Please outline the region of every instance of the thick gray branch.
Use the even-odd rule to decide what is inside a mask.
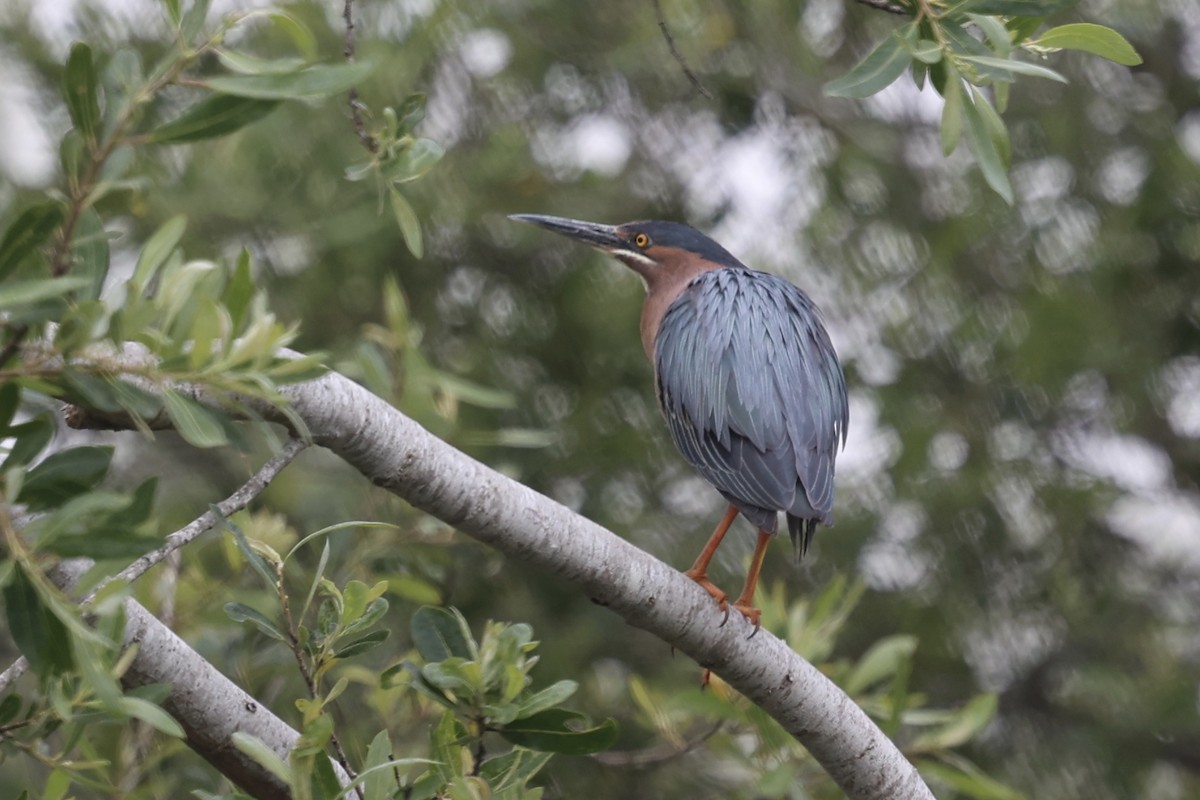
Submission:
[[[446,444],[384,401],[339,374],[332,373],[318,380],[284,389],[317,443],[329,448],[378,485],[466,533],[510,555],[548,569],[633,625],[654,635],[713,671],[766,711],[807,748],[851,799],[896,800],[933,797],[913,766],[845,693],[783,642],[765,630],[750,639],[751,625],[735,613],[727,624],[707,593],[677,570],[558,503],[501,474]]]
[[[861,709],[832,682],[767,630],[750,639],[751,627],[739,614],[731,614],[727,625],[707,593],[675,569],[596,524],[449,446],[381,399],[341,375],[331,373],[322,378],[283,389],[316,442],[335,452],[370,480],[469,535],[512,556],[540,566],[561,577],[636,627],[644,629],[713,671],[772,716],[808,750],[852,800],[932,800],[933,796],[915,769]],[[268,418],[287,424],[283,416],[260,404],[256,410]]]

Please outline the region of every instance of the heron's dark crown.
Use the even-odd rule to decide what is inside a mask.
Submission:
[[[650,237],[650,247],[655,246],[680,249],[697,255],[704,259],[719,265],[734,267],[743,266],[740,261],[720,245],[699,231],[685,224],[670,221],[646,220],[626,223],[617,227],[623,233],[635,234],[640,231]]]

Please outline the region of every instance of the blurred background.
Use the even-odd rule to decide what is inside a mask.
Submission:
[[[821,306],[851,386],[850,439],[839,465],[835,528],[819,531],[811,556],[797,568],[785,542],[773,544],[763,578],[793,599],[815,594],[840,575],[868,587],[837,645],[851,659],[887,633],[919,637],[909,688],[950,706],[980,691],[999,693],[999,714],[968,752],[989,774],[1037,798],[1198,798],[1200,793],[1200,6],[1190,0],[1085,0],[1052,22],[1092,20],[1121,30],[1146,60],[1133,70],[1078,52],[1049,57],[1071,83],[1021,79],[1004,116],[1012,134],[1013,207],[988,190],[965,148],[943,158],[937,130],[941,99],[904,79],[865,102],[824,98],[819,87],[852,65],[900,19],[845,0],[662,3],[678,48],[712,98],[702,97],[669,54],[651,2],[409,1],[360,3],[358,52],[381,65],[359,92],[372,109],[419,91],[429,96],[421,133],[446,147],[445,159],[406,192],[424,227],[425,256],[412,257],[373,185],[346,181],[344,168],[366,159],[342,101],[287,105],[237,135],[189,148],[138,151],[154,187],[115,198],[105,210],[116,264],[131,264],[143,239],[169,216],[187,214],[189,256],[229,259],[248,246],[278,315],[301,326],[300,349],[326,351],[331,363],[370,383],[372,363],[386,360],[390,397],[438,435],[680,567],[689,564],[723,509],[719,498],[678,457],[659,418],[636,328],[643,290],[636,276],[582,247],[505,219],[512,212],[550,213],[610,223],[655,217],[693,223],[751,266],[787,276]],[[631,674],[664,692],[696,683],[697,667],[545,574],[498,556],[374,489],[327,454],[309,452],[266,496],[276,514],[254,523],[286,539],[343,519],[385,519],[403,530],[334,536],[331,566],[342,577],[393,577],[397,637],[416,602],[454,603],[478,626],[486,619],[530,621],[542,643],[541,681],[573,676],[584,685],[576,705],[623,721],[621,748],[653,745],[625,695]],[[57,180],[57,140],[70,125],[57,88],[70,41],[134,45],[150,63],[167,36],[158,3],[129,0],[7,0],[0,9],[0,214]],[[186,551],[174,591],[175,629],[263,700],[289,696],[286,655],[223,619],[223,602],[258,590],[230,568],[230,549],[216,539]],[[254,468],[254,458],[192,451],[166,435],[152,448],[115,433],[129,481],[158,472],[164,532],[204,510]],[[552,796],[766,797],[713,782],[696,753],[639,770],[611,769],[585,759],[558,759],[550,769]],[[341,2],[287,4],[318,32],[328,61],[341,55]],[[736,590],[754,537],[741,521],[714,566],[717,583]],[[289,48],[277,31],[250,29],[246,51],[275,56]],[[184,760],[174,780],[213,782],[199,759]],[[386,282],[395,281],[407,302],[384,313]],[[214,2],[214,15],[252,3]]]

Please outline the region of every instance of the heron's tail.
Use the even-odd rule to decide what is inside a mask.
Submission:
[[[815,534],[817,519],[806,519],[788,514],[787,518],[789,534],[793,547],[795,564],[799,564],[806,553]]]

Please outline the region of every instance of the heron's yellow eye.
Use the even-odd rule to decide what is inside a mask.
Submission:
[[[634,239],[634,244],[639,248],[644,249],[650,245],[650,239],[648,235],[644,233],[638,233]]]

